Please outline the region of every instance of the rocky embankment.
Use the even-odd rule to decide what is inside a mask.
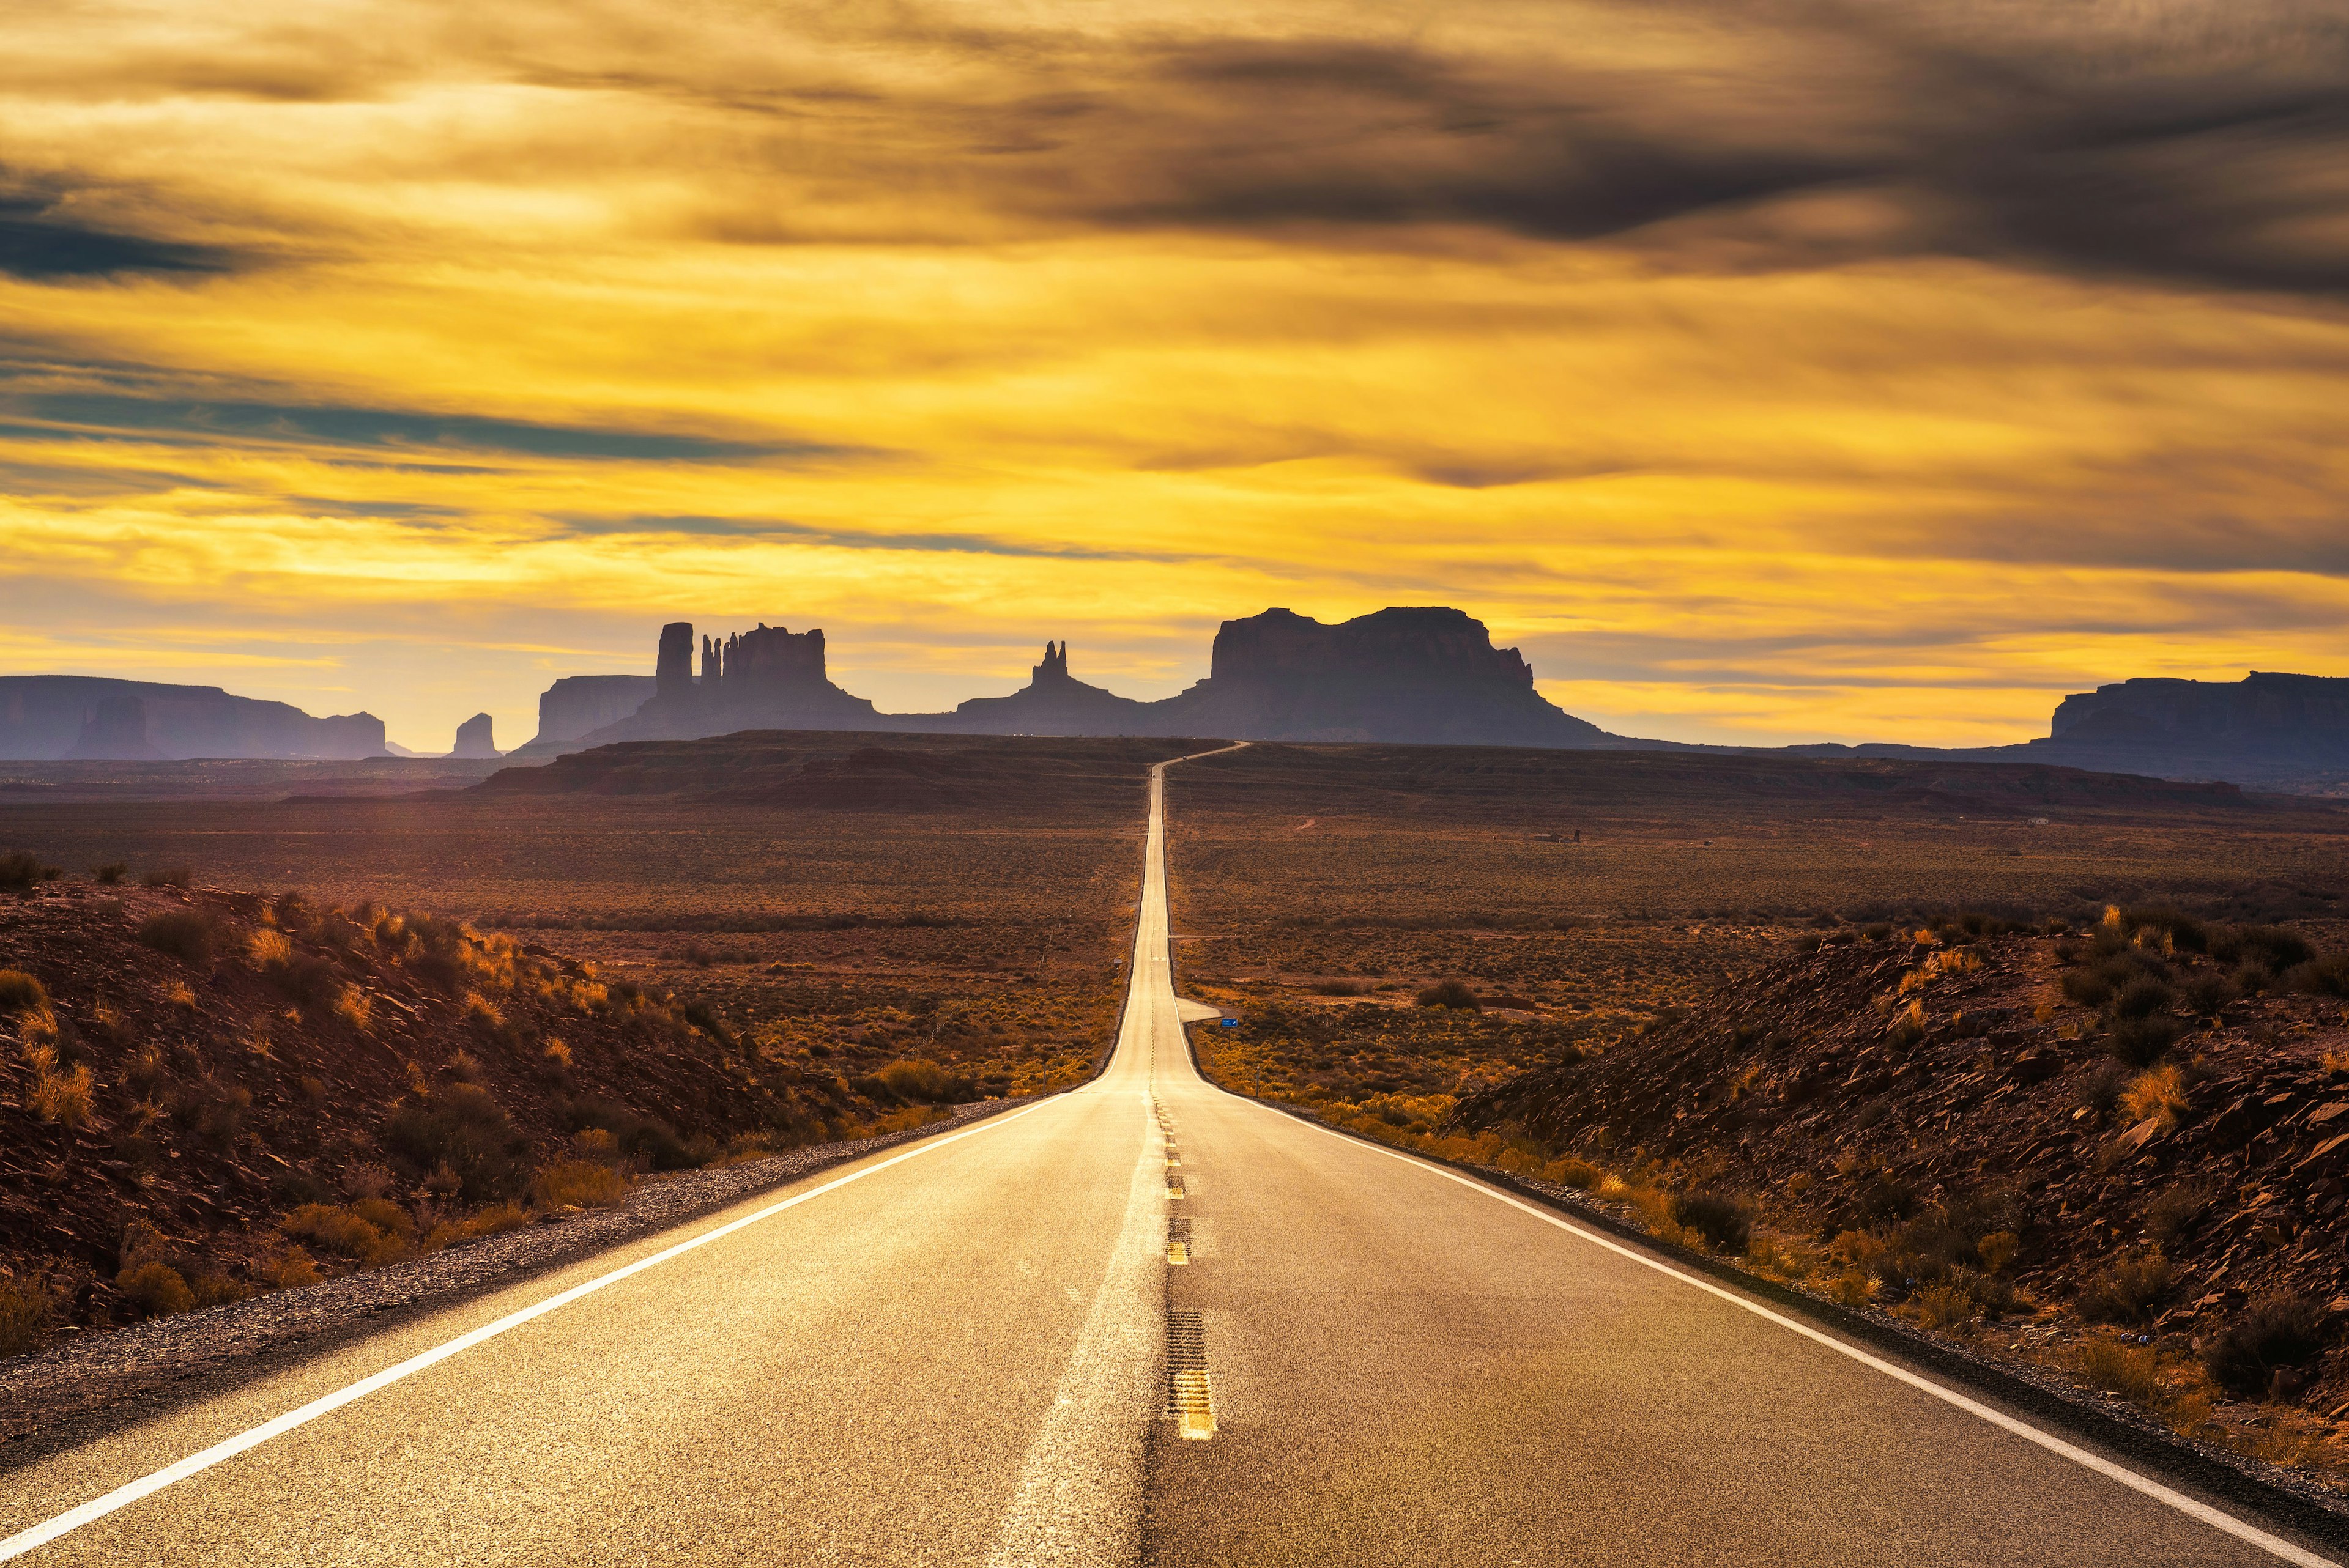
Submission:
[[[142,1317],[166,1315],[430,1253],[554,1213],[620,1203],[636,1176],[914,1123],[941,1111],[875,1099],[812,1064],[760,1057],[707,1006],[597,975],[592,967],[444,919],[372,908],[321,910],[297,896],[52,883],[0,906],[0,1357]]]
[[[1507,1132],[1546,1175],[1639,1200],[1659,1230],[1753,1260],[1852,1305],[1887,1305],[1925,1326],[2056,1362],[2165,1416],[2178,1429],[2310,1460],[2334,1456],[2349,1398],[2349,1255],[2343,1250],[2349,1171],[2349,965],[2318,957],[2300,934],[2207,926],[2168,912],[2143,910],[2073,934],[2019,929],[1977,917],[1920,932],[1840,931],[1602,1055],[1548,1067],[1460,1103],[1454,1130]]]

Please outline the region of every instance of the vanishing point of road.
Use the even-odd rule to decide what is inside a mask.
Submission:
[[[94,1564],[2012,1564],[2212,1565],[2333,1563],[2310,1544],[1649,1254],[1451,1171],[1343,1137],[1209,1086],[1195,1072],[1183,1026],[1215,1010],[1177,1000],[1170,979],[1161,767],[1154,769],[1130,994],[1108,1068],[1082,1088],[818,1174],[677,1230],[388,1329],[0,1472],[0,1560]]]

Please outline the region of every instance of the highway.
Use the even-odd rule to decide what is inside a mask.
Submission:
[[[676,1231],[414,1321],[0,1473],[0,1560],[88,1564],[470,1563],[1213,1564],[2259,1564],[2336,1559],[1939,1383],[1458,1174],[1330,1132],[1206,1085],[1187,1049],[1169,967],[1162,769],[1154,770],[1130,995],[1107,1069],[1081,1089],[817,1175]]]

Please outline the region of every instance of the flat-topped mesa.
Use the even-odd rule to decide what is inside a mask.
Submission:
[[[233,696],[218,687],[178,686],[93,676],[0,676],[0,759],[176,760],[192,758],[366,758],[387,755],[383,721],[366,713],[317,717],[284,703]]]
[[[2049,740],[2073,743],[2101,742],[2330,751],[2349,748],[2349,678],[2253,671],[2239,684],[2167,677],[2139,677],[2099,686],[2095,693],[2068,695],[2054,712]]]
[[[1281,608],[1223,624],[1214,642],[1210,677],[1163,704],[1162,733],[1228,735],[1255,739],[1578,747],[1604,743],[1599,728],[1561,711],[1535,690],[1531,667],[1516,648],[1495,648],[1484,624],[1454,608],[1390,607],[1332,626]]]
[[[1532,689],[1533,670],[1516,648],[1495,648],[1485,624],[1455,608],[1439,607],[1392,607],[1331,626],[1280,607],[1222,624],[1212,645],[1210,679],[1225,681],[1277,680],[1499,686]]]

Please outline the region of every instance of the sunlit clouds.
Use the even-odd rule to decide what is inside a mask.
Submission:
[[[234,8],[59,5],[13,21],[0,71],[0,516],[11,588],[0,665],[206,682],[336,713],[367,707],[419,748],[483,707],[514,745],[554,676],[647,668],[658,621],[824,626],[841,683],[899,712],[1011,689],[1047,636],[1071,638],[1079,677],[1151,698],[1199,676],[1216,622],[1280,603],[1329,620],[1392,603],[1457,603],[1524,648],[1553,698],[1610,729],[1684,738],[2007,740],[2041,733],[2055,696],[2135,674],[2347,673],[2349,400],[2349,34],[2298,5],[269,5]]]

